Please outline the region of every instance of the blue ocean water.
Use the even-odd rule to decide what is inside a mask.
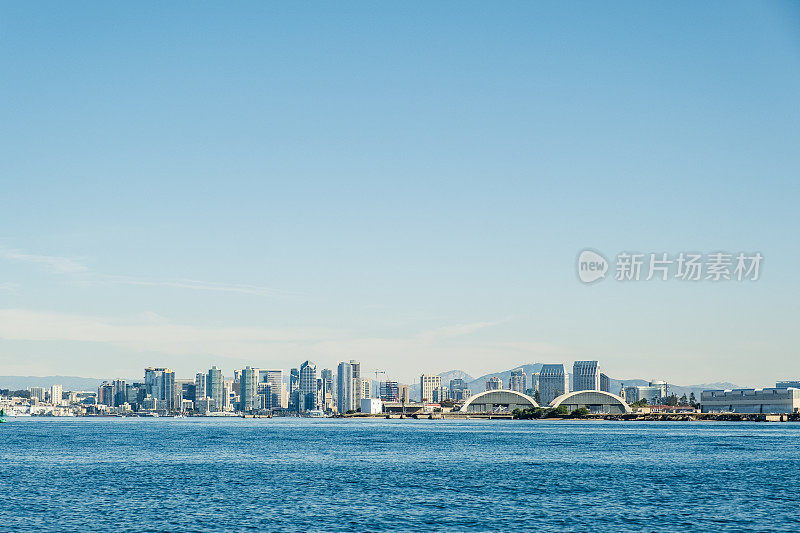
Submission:
[[[0,426],[0,531],[56,530],[61,531],[111,530],[182,531],[231,530],[306,531],[512,531],[687,531],[798,530],[800,521],[800,424],[554,421],[263,419],[18,418]]]

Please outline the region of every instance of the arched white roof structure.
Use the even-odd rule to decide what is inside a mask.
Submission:
[[[571,411],[581,407],[587,408],[590,412],[595,413],[621,414],[632,412],[630,406],[620,397],[608,392],[596,390],[582,390],[564,394],[553,399],[548,406],[552,408],[558,407],[562,405],[566,407]]]
[[[539,407],[538,403],[531,397],[520,392],[504,389],[485,391],[469,398],[460,409],[461,412],[493,412],[499,410],[505,410],[512,411],[517,408],[525,409],[528,408]]]

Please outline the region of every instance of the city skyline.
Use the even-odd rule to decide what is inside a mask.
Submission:
[[[628,3],[614,11],[598,5],[523,4],[501,11],[474,3],[428,5],[422,17],[413,6],[271,6],[252,4],[240,11],[207,4],[188,11],[178,6],[5,5],[0,35],[3,102],[0,224],[0,375],[133,376],[147,365],[167,366],[188,377],[197,366],[291,368],[298,361],[313,360],[322,368],[355,358],[413,384],[418,368],[433,374],[459,368],[479,375],[526,361],[603,360],[608,375],[692,384],[724,380],[759,387],[800,373],[796,335],[799,251],[791,236],[800,225],[798,209],[800,48],[793,25],[800,17],[794,4],[700,3],[677,10]],[[575,257],[590,248],[612,257],[621,252],[759,252],[764,258],[758,281],[747,283],[615,282],[584,285],[576,278]]]
[[[718,413],[764,414],[797,414],[800,399],[799,380],[776,381],[775,387],[690,390],[672,385],[663,380],[615,382],[601,370],[600,360],[574,361],[571,375],[564,364],[525,365],[509,371],[506,384],[497,374],[475,379],[461,372],[446,377],[421,373],[417,391],[386,376],[378,382],[380,372],[375,372],[375,380],[361,377],[361,362],[354,360],[339,362],[336,374],[307,360],[289,371],[287,380],[283,370],[247,367],[235,371],[229,380],[215,365],[189,379],[178,378],[172,369],[164,367],[146,367],[143,379],[106,379],[93,391],[78,390],[58,384],[47,386],[28,386],[26,390],[0,389],[0,407],[7,407],[12,416],[206,416],[274,417],[299,416],[310,417],[415,415],[492,416],[523,418],[546,416],[627,415]]]

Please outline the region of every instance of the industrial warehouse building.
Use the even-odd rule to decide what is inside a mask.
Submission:
[[[471,397],[463,405],[459,411],[464,412],[489,413],[496,412],[513,412],[514,408],[527,409],[538,407],[538,405],[534,399],[527,395],[516,391],[500,389],[501,390],[489,390]]]
[[[590,412],[594,414],[623,414],[632,412],[630,406],[620,397],[610,393],[598,390],[584,390],[580,391],[576,391],[561,395],[550,402],[549,407],[555,408],[561,406],[565,406],[569,412],[579,408],[585,408]]]
[[[610,393],[598,390],[582,390],[560,395],[548,404],[548,408],[555,408],[562,405],[570,411],[580,408],[587,408],[591,413],[600,414],[621,414],[630,413],[631,409],[623,399]],[[484,413],[511,412],[516,408],[527,409],[538,407],[534,399],[524,394],[514,391],[501,389],[488,391],[473,396],[463,405],[460,411],[465,412]]]
[[[765,388],[761,389],[710,390],[701,392],[701,409],[703,413],[726,412],[754,414],[783,414],[800,412],[800,388]]]

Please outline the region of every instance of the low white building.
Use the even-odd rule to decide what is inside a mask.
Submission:
[[[800,388],[765,388],[761,389],[710,390],[701,392],[701,409],[703,413],[724,412],[755,414],[783,414],[800,412]]]
[[[361,398],[361,412],[371,414],[378,414],[382,413],[383,409],[383,404],[382,400],[373,398]]]

